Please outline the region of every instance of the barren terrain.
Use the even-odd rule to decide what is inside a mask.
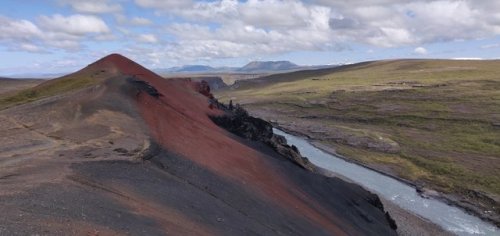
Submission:
[[[75,73],[1,98],[0,123],[1,140],[0,147],[0,235],[272,235],[361,235],[395,235],[378,197],[356,185],[338,179],[317,174],[300,167],[262,143],[247,140],[230,133],[212,122],[210,116],[224,115],[223,111],[209,105],[209,93],[200,91],[200,84],[184,79],[166,80],[123,56],[112,54]]]

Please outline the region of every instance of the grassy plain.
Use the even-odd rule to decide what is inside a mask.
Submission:
[[[10,107],[27,103],[48,97],[79,89],[96,84],[102,79],[105,74],[105,71],[84,71],[80,73],[71,74],[66,76],[41,83],[12,92],[0,94],[0,110],[2,110]]]
[[[500,61],[416,60],[391,60],[362,63],[333,69],[280,74],[235,84],[231,89],[221,90],[216,94],[222,101],[240,103],[253,114],[278,123],[284,127],[304,134],[335,149],[339,154],[386,172],[446,193],[456,194],[475,202],[478,193],[496,201],[487,201],[487,205],[499,208],[500,184],[500,110]]]

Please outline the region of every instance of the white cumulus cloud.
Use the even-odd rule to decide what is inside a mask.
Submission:
[[[21,50],[31,52],[42,51],[37,49],[48,47],[70,50],[75,50],[79,48],[84,40],[88,40],[97,39],[102,40],[106,38],[111,40],[112,36],[111,31],[105,22],[101,19],[95,16],[83,15],[75,15],[65,16],[56,14],[51,16],[41,16],[34,22],[27,20],[18,20],[0,16],[0,42],[4,42],[7,47],[17,50]]]
[[[236,56],[251,56],[303,50],[333,50],[347,48],[350,43],[366,44],[378,47],[390,47],[413,46],[418,48],[413,52],[420,55],[428,53],[425,48],[419,48],[419,45],[440,42],[475,39],[500,35],[500,4],[493,0],[476,1],[470,0],[379,0],[367,1],[313,0],[309,1],[291,0],[254,0],[240,1],[234,0],[190,1],[134,0],[141,7],[166,14],[170,17],[174,16],[183,20],[166,25],[168,34],[175,36],[176,42],[168,46],[169,54],[176,51],[180,55],[203,58],[222,58]]]
[[[153,34],[142,34],[137,37],[137,41],[144,43],[157,43],[159,41],[157,37]]]
[[[336,35],[341,35],[348,40],[384,47],[394,47],[448,41],[475,39],[500,35],[500,6],[499,1],[491,0],[476,1],[470,0],[418,0],[414,1],[404,0],[344,1],[315,0],[320,4],[331,7],[334,11],[330,24]]]
[[[19,39],[23,39],[27,40],[31,39],[35,37],[39,37],[42,35],[42,31],[33,23],[27,20],[17,20],[4,17],[0,16],[0,39],[12,39],[10,40]]]
[[[158,63],[162,60],[174,61],[209,60],[224,58],[266,56],[301,51],[330,51],[343,50],[360,45],[375,49],[392,47],[396,48],[401,47],[413,49],[413,55],[422,55],[430,53],[423,47],[431,44],[466,40],[489,39],[500,36],[500,0],[373,0],[369,1],[357,0],[344,1],[338,0],[156,0],[54,0],[64,6],[68,6],[76,13],[72,15],[60,14],[33,17],[34,20],[14,19],[0,16],[0,42],[13,50],[35,51],[38,49],[53,48],[72,50],[82,49],[82,45],[103,41],[114,41],[116,45],[143,46],[134,50],[148,56],[151,62]],[[485,49],[498,47],[495,41],[488,40],[488,45],[478,46]]]
[[[136,4],[142,7],[154,8],[167,9],[169,10],[175,8],[180,8],[192,6],[190,5],[194,2],[190,0],[135,0]]]
[[[40,47],[39,47],[36,45],[29,43],[22,43],[20,46],[22,50],[30,52],[39,52],[41,51]]]
[[[79,14],[67,16],[63,16],[59,14],[56,14],[51,16],[41,16],[39,23],[42,28],[52,31],[76,35],[81,35],[89,33],[108,33],[110,30],[105,22],[101,19],[95,16],[87,15],[81,15]]]
[[[154,23],[150,20],[146,18],[140,17],[133,17],[130,21],[130,22],[132,25],[141,26],[150,25]]]
[[[424,55],[428,53],[427,49],[423,47],[418,47],[414,49],[414,53],[418,54],[419,55]]]
[[[96,14],[113,13],[122,11],[122,7],[120,4],[116,3],[110,3],[109,1],[105,0],[62,0],[63,5],[64,4],[68,4],[76,11],[82,13]]]

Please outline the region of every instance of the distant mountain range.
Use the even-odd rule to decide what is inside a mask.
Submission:
[[[335,67],[339,65],[335,65],[301,66],[288,61],[253,61],[242,67],[230,67],[226,66],[222,67],[214,67],[206,65],[188,65],[166,68],[157,68],[152,70],[159,74],[207,74],[228,73],[255,74],[266,73],[289,72],[304,70],[309,70]],[[9,75],[6,77],[15,78],[58,78],[66,73],[22,73],[20,74]]]
[[[216,71],[217,69],[213,67],[204,65],[184,65],[186,66],[178,67],[173,67],[165,69],[163,70],[166,72],[201,72],[212,71]]]
[[[205,65],[187,65],[180,67],[174,67],[163,69],[157,69],[154,71],[161,74],[170,73],[224,73],[260,73],[279,72],[299,70],[308,69],[316,69],[328,67],[333,67],[331,66],[300,66],[288,61],[253,61],[242,67],[213,67]]]
[[[68,73],[21,73],[17,74],[11,74],[4,77],[18,79],[25,79],[29,78],[30,79],[50,79],[60,77]]]
[[[267,71],[276,71],[291,70],[300,68],[301,67],[297,65],[288,61],[254,61],[249,63],[243,67],[238,70],[246,72]]]

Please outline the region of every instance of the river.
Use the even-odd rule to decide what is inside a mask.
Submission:
[[[500,235],[499,229],[493,225],[467,213],[461,209],[453,206],[448,205],[439,200],[424,198],[418,194],[414,188],[402,182],[359,165],[346,161],[343,159],[325,152],[317,148],[304,139],[286,133],[277,129],[273,129],[274,133],[284,136],[290,145],[295,145],[302,155],[306,157],[315,165],[328,170],[345,177],[371,191],[377,194],[381,197],[392,202],[402,208],[426,219],[457,235]]]

